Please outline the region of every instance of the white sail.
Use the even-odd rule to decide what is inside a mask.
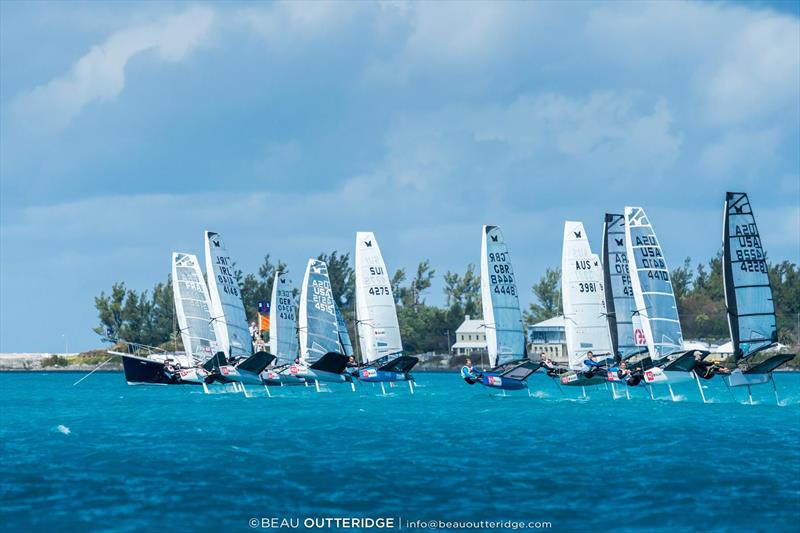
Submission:
[[[340,352],[339,325],[326,263],[315,259],[309,259],[301,290],[298,323],[301,361],[308,365],[312,364],[328,352]]]
[[[212,357],[219,349],[216,333],[211,320],[211,306],[208,291],[196,255],[174,252],[172,256],[172,285],[177,319],[185,352],[195,365],[202,364]]]
[[[482,230],[481,263],[481,285],[482,307],[490,366],[493,367],[526,358],[525,338],[515,277],[507,246],[499,227],[483,225]]]
[[[293,363],[298,354],[298,349],[296,299],[292,282],[284,272],[276,272],[273,282],[270,310],[270,352],[276,356],[276,365],[280,365]]]
[[[355,266],[356,294],[356,310],[357,328],[363,362],[369,363],[392,354],[400,354],[403,350],[394,298],[387,270],[376,239],[372,232],[357,232],[356,237]]]
[[[214,232],[206,231],[205,236],[206,271],[214,321],[220,346],[228,357],[249,357],[252,353],[252,341],[238,284],[235,278],[233,262],[219,234]]]
[[[592,253],[582,222],[565,221],[562,257],[562,296],[569,367],[574,370],[581,368],[587,352],[591,351],[601,359],[612,353],[612,346],[607,324],[603,272],[599,257]]]
[[[644,334],[650,356],[655,361],[661,360],[670,354],[683,349],[682,333],[669,271],[661,247],[644,210],[640,207],[625,207],[625,241],[631,274],[631,281],[636,306],[641,322],[641,328]]]

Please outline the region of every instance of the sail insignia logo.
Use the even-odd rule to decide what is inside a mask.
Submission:
[[[364,243],[366,246],[367,247],[372,247],[372,241],[364,241]]]
[[[498,242],[498,236],[496,235],[491,235],[491,238],[493,242]]]
[[[580,231],[577,231],[573,232],[576,238],[581,238],[582,232]]]
[[[625,241],[621,238],[615,238],[615,241],[618,246],[623,246],[624,242]]]

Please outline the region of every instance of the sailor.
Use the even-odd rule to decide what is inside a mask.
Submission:
[[[249,331],[251,336],[252,341],[255,342],[259,340],[258,329],[256,326],[255,322],[251,322],[249,327]]]
[[[464,366],[461,370],[461,375],[464,380],[469,384],[475,384],[480,378],[480,373],[473,366],[471,359],[467,358]]]
[[[347,373],[354,376],[358,376],[358,364],[356,360],[354,355],[350,355],[347,364]]]
[[[692,369],[698,377],[705,379],[710,379],[718,373],[730,373],[728,369],[720,367],[715,364],[704,361],[700,351],[694,351],[694,363]]]
[[[595,374],[597,374],[604,365],[603,363],[600,363],[594,360],[594,355],[592,351],[587,351],[586,358],[583,362],[583,366],[582,373],[587,379],[591,379]]]
[[[557,377],[557,368],[554,363],[550,360],[543,351],[540,355],[540,363],[539,361],[540,368],[544,368],[546,370],[546,374],[551,377]]]

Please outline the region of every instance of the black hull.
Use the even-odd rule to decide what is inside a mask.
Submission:
[[[164,385],[177,384],[177,378],[169,375],[166,370],[164,364],[160,362],[133,356],[123,356],[123,365],[126,381],[130,384],[160,384]]]

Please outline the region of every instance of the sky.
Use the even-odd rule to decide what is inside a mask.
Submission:
[[[234,259],[246,271],[255,271],[266,253],[285,261],[298,282],[308,258],[334,249],[353,252],[355,231],[374,231],[390,271],[430,259],[438,274],[427,301],[443,304],[441,275],[479,261],[481,224],[500,224],[510,248],[524,307],[533,300],[529,288],[549,266],[559,266],[564,220],[583,220],[594,250],[599,252],[603,215],[632,205],[645,207],[672,268],[689,258],[705,261],[720,249],[722,208],[725,191],[748,191],[770,259],[800,262],[800,5],[796,2],[562,2],[420,3],[402,2],[138,3],[12,2],[0,2],[0,352],[47,352],[96,348],[94,297],[118,280],[139,291],[167,278],[172,250],[201,254],[205,229],[221,232]]]

